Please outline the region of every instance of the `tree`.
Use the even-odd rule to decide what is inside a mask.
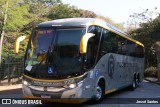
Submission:
[[[2,48],[3,40],[5,33],[5,26],[7,21],[8,13],[8,1],[2,1],[0,2],[1,4],[1,9],[2,13],[1,16],[2,14],[1,18],[2,16],[1,25],[1,29],[0,42],[0,65],[1,63]]]
[[[13,54],[13,46],[14,42],[17,37],[17,36],[21,36],[19,34],[23,32],[24,33],[30,34],[31,31],[38,23],[49,20],[47,17],[47,16],[49,13],[51,8],[56,4],[62,2],[59,0],[7,0],[9,4],[8,3],[7,21],[5,26],[4,27],[5,35],[4,40],[5,45],[3,47],[3,51],[2,56],[3,58],[9,55]],[[20,54],[17,56],[22,56],[22,54],[24,54],[25,49],[26,45],[24,44],[27,44],[23,42],[22,46],[20,46]],[[4,15],[0,15],[0,20],[2,23],[3,19],[2,21]],[[0,5],[4,5],[4,3],[0,1]],[[1,25],[0,28],[1,30]],[[4,1],[6,0],[2,0]],[[4,12],[4,9],[3,10]]]
[[[129,26],[134,26],[135,29],[141,26],[141,24],[146,23],[153,21],[154,18],[160,14],[157,12],[157,7],[155,7],[154,10],[150,11],[151,10],[147,9],[140,13],[132,13],[134,14],[130,15],[130,18],[127,23],[128,23]]]
[[[95,18],[97,16],[93,11],[85,10],[80,10],[80,17],[91,18]]]
[[[158,17],[151,21],[149,21],[146,23],[141,23],[139,28],[136,29],[130,32],[130,33],[134,39],[135,38],[137,40],[138,40],[144,44],[145,48],[145,59],[146,67],[152,66],[156,66],[156,56],[155,52],[152,48],[153,44],[154,44],[158,41],[156,40],[160,40],[160,16],[158,16]]]
[[[160,82],[160,41],[157,41],[157,42],[153,44],[153,48],[156,50],[157,56],[157,61],[158,75],[158,79]]]
[[[16,32],[18,33],[23,26],[28,23],[28,21],[26,17],[25,16],[28,12],[28,5],[24,4],[21,3],[20,0],[1,0],[0,3],[1,8],[0,9],[1,12],[0,17],[0,34],[1,32],[0,41],[0,64],[2,59],[2,54],[3,44],[3,40],[6,39],[7,35],[7,33],[11,32],[14,33],[12,32]],[[4,46],[9,45],[7,42],[4,42],[5,45]],[[14,37],[13,33],[11,38],[15,38]]]
[[[95,19],[96,18],[103,20],[112,25],[120,29],[120,30],[124,30],[124,27],[122,23],[117,23],[113,22],[110,18],[104,17],[105,16],[96,15]]]
[[[32,30],[34,28],[35,28],[38,23],[49,20],[48,15],[50,15],[54,6],[61,3],[61,0],[24,0],[24,4],[28,4],[29,6],[29,14],[27,14],[28,20],[29,18],[29,23],[22,28],[24,29],[21,29],[21,32],[23,32],[28,30],[28,32]]]
[[[58,4],[54,6],[50,12],[50,15],[49,13],[48,18],[52,20],[56,19],[69,18],[80,17],[80,10],[78,9],[74,6],[70,6],[67,4]]]

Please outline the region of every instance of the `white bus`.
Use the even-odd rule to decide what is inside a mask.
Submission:
[[[25,98],[38,98],[47,99],[53,101],[68,101],[74,103],[81,103],[87,100],[91,99],[96,102],[101,102],[104,95],[118,90],[122,88],[130,86],[134,90],[143,79],[144,67],[144,45],[141,43],[131,38],[125,33],[116,28],[109,24],[101,20],[92,18],[68,18],[66,19],[60,19],[41,23],[35,28],[30,36],[25,56],[25,65],[23,77],[23,94]],[[17,39],[15,47],[15,52],[18,52],[19,42],[26,37],[21,37]]]

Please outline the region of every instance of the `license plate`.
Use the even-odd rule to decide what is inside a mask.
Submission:
[[[51,96],[47,95],[41,95],[41,98],[51,98]]]

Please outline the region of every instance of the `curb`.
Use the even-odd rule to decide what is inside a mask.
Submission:
[[[151,80],[145,78],[145,80],[155,84],[160,85],[160,82],[151,81]]]

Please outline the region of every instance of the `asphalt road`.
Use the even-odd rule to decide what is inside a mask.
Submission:
[[[123,89],[119,91],[115,92],[111,94],[106,95],[103,101],[99,104],[92,104],[88,102],[88,103],[81,104],[77,105],[63,104],[59,104],[53,103],[45,105],[0,105],[0,107],[34,107],[51,107],[49,106],[56,107],[90,107],[160,107],[160,90],[160,85],[155,84],[144,80],[134,91],[132,91],[128,89]],[[22,98],[22,94],[21,89],[17,89],[15,90],[0,92],[0,98]],[[159,104],[136,104],[137,100],[142,101],[142,102],[146,100],[151,101],[155,100],[155,102],[158,101],[159,103]]]

